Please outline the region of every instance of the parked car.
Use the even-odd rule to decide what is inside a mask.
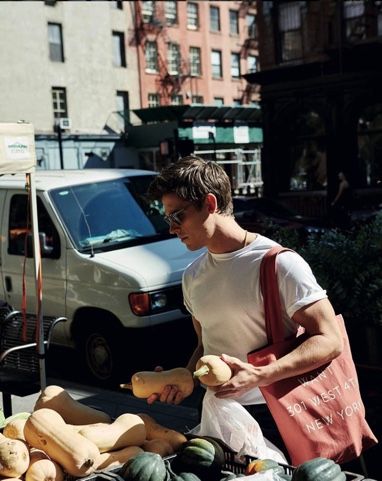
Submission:
[[[97,380],[107,382],[117,378],[120,370],[124,370],[126,375],[140,350],[142,358],[147,358],[152,346],[160,345],[162,357],[171,352],[171,338],[167,339],[168,347],[160,344],[158,336],[162,327],[167,334],[187,336],[185,320],[188,316],[184,309],[181,284],[183,270],[201,251],[191,252],[174,236],[169,234],[167,225],[162,218],[162,204],[147,198],[146,191],[156,173],[140,170],[90,169],[86,171],[36,171],[35,178],[37,197],[38,220],[42,259],[43,295],[43,314],[49,316],[67,316],[68,322],[59,324],[53,334],[53,344],[76,347],[83,357],[90,372]],[[2,175],[0,179],[0,297],[15,309],[20,309],[23,301],[23,265],[26,258],[26,291],[28,312],[35,312],[35,281],[31,237],[27,221],[27,195],[24,175]]]
[[[234,214],[237,221],[244,229],[266,235],[271,235],[275,227],[287,229],[291,229],[297,231],[301,239],[305,239],[308,234],[318,234],[330,227],[329,221],[326,219],[306,217],[297,213],[292,209],[277,201],[266,197],[238,196],[233,197]]]

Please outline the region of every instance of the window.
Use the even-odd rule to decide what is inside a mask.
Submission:
[[[239,78],[241,74],[240,69],[240,54],[236,53],[231,53],[231,77],[234,78]]]
[[[221,51],[219,50],[212,50],[211,55],[212,74],[212,78],[222,78],[222,60]]]
[[[257,71],[257,57],[253,55],[248,55],[247,59],[247,63],[248,73],[253,73]]]
[[[301,5],[306,2],[291,2],[289,3],[283,3],[279,5],[279,17],[278,21],[281,38],[281,61],[286,61],[300,59],[303,55],[303,43],[301,27],[302,27],[301,16]]]
[[[180,48],[178,44],[174,43],[169,43],[168,46],[168,69],[170,74],[178,74],[180,71]]]
[[[191,100],[192,104],[203,104],[204,102],[203,96],[199,95],[192,95]]]
[[[111,6],[111,8],[116,9],[122,10],[123,8],[123,1],[121,0],[117,1],[111,1],[109,2]]]
[[[224,105],[224,98],[220,97],[214,97],[214,105],[216,106],[220,106]]]
[[[177,2],[175,1],[165,1],[165,14],[166,22],[168,25],[172,25],[177,23]]]
[[[201,76],[201,52],[200,48],[196,47],[190,47],[189,51],[190,73],[191,76]]]
[[[117,91],[116,96],[116,109],[118,113],[121,120],[120,125],[121,123],[121,130],[127,131],[126,130],[130,123],[129,99],[129,95],[127,91]]]
[[[148,96],[148,107],[156,107],[160,105],[160,99],[159,94],[153,93],[149,93]]]
[[[143,22],[146,23],[152,23],[154,19],[155,6],[155,2],[151,0],[147,1],[142,1],[142,14]]]
[[[220,12],[219,8],[214,6],[210,6],[210,29],[212,32],[216,32],[220,31]]]
[[[242,105],[242,101],[239,97],[238,99],[233,99],[232,105],[235,106],[240,106]]]
[[[234,10],[229,10],[230,33],[232,35],[238,35],[239,33],[239,18],[238,11]]]
[[[49,52],[49,56],[50,60],[57,62],[64,62],[63,40],[62,33],[62,25],[55,23],[48,23],[48,32]]]
[[[190,29],[198,29],[199,25],[198,4],[192,2],[188,2],[187,7],[187,28]]]
[[[117,32],[113,31],[112,35],[113,47],[113,65],[116,67],[126,67],[125,43],[124,32]]]
[[[248,38],[256,38],[256,19],[255,15],[249,14],[246,16],[247,34]]]
[[[344,17],[346,24],[346,38],[351,41],[361,40],[366,38],[366,29],[365,6],[365,2],[358,0],[354,0],[351,2],[344,2],[343,5],[344,13]]]
[[[10,207],[8,239],[9,245],[8,251],[10,255],[15,255],[33,257],[32,239],[30,236],[30,242],[25,243],[25,236],[30,233],[32,227],[30,222],[27,218],[27,209],[28,199],[27,195],[21,195],[17,194],[12,196]],[[59,235],[47,211],[40,198],[37,198],[37,209],[41,254],[42,258],[51,258],[58,259],[60,256],[60,242]],[[27,253],[24,252],[26,247]]]
[[[183,96],[178,94],[175,94],[171,95],[171,105],[183,105]]]
[[[158,70],[158,60],[157,43],[154,41],[147,41],[145,45],[145,55],[146,65],[145,70],[148,72],[157,72]]]
[[[64,118],[68,117],[67,101],[66,94],[66,89],[62,87],[52,87],[52,98],[53,114],[55,119],[60,118]]]

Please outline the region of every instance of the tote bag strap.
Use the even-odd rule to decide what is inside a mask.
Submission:
[[[274,246],[266,252],[262,260],[260,268],[260,286],[264,304],[265,319],[268,342],[270,344],[284,340],[285,335],[282,316],[281,303],[277,277],[276,259],[278,254],[282,252],[289,251],[293,252],[294,250],[280,246]]]

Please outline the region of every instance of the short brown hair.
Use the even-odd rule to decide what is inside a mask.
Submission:
[[[225,215],[232,215],[233,208],[232,203],[231,185],[229,177],[221,166],[215,162],[211,161],[207,161],[197,156],[187,156],[180,159],[176,162],[163,169],[150,185],[148,193],[153,199],[161,199],[165,194],[174,193],[180,198],[193,203],[196,207],[201,208],[205,198],[208,193],[214,194],[217,200],[218,212]]]

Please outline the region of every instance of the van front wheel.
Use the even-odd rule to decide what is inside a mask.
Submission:
[[[118,383],[118,369],[123,366],[122,359],[122,351],[121,346],[122,342],[121,329],[117,329],[106,322],[107,328],[103,325],[95,323],[82,330],[80,337],[80,351],[84,359],[85,365],[94,380],[106,385],[114,384]]]

